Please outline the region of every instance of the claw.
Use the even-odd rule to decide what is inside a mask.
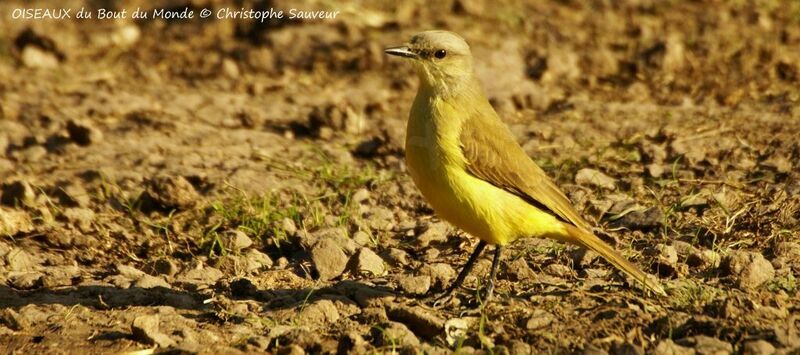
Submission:
[[[453,297],[452,294],[444,294],[439,296],[434,300],[434,301],[432,305],[433,308],[437,309],[443,307],[443,306],[451,301]]]

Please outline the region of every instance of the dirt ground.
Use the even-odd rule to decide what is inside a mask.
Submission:
[[[31,6],[30,1],[0,2],[0,347],[10,353],[99,353],[171,351],[178,353],[423,353],[800,354],[800,88],[800,1],[505,1],[383,2],[207,0],[139,1],[69,0],[37,3],[46,8],[72,8],[72,20],[13,19],[13,10]],[[409,64],[382,52],[427,28],[458,31],[472,46],[478,73],[493,104],[531,157],[556,181],[603,238],[664,284],[669,297],[648,296],[592,252],[546,240],[522,240],[511,246],[502,263],[494,301],[481,308],[473,301],[491,263],[486,252],[452,303],[433,309],[430,297],[451,282],[477,241],[437,219],[409,178],[402,160],[405,122],[418,82]],[[188,19],[76,20],[77,9],[136,9],[149,10],[255,9],[340,11],[335,18],[248,20]]]

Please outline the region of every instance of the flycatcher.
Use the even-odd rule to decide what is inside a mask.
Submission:
[[[464,231],[481,240],[455,281],[439,299],[447,297],[460,286],[487,244],[496,246],[483,302],[491,298],[503,248],[521,237],[550,238],[583,246],[600,254],[609,262],[658,294],[666,295],[662,287],[594,234],[589,226],[559,189],[520,147],[490,104],[473,71],[473,60],[468,44],[459,35],[446,31],[426,31],[413,36],[407,45],[385,49],[387,54],[410,59],[418,74],[420,85],[409,116],[405,146],[407,166],[414,182],[438,215]]]

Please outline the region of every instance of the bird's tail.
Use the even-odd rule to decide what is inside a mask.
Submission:
[[[610,263],[659,295],[666,296],[666,293],[658,282],[649,278],[647,274],[642,271],[617,252],[610,246],[592,233],[576,226],[565,224],[568,234],[566,241],[585,247],[601,255]]]

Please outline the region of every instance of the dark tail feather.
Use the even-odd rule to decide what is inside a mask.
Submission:
[[[666,293],[658,282],[650,279],[645,273],[617,252],[610,246],[592,233],[577,227],[565,223],[569,236],[566,241],[585,247],[601,255],[609,262],[620,270],[626,273],[659,295],[666,296]]]

